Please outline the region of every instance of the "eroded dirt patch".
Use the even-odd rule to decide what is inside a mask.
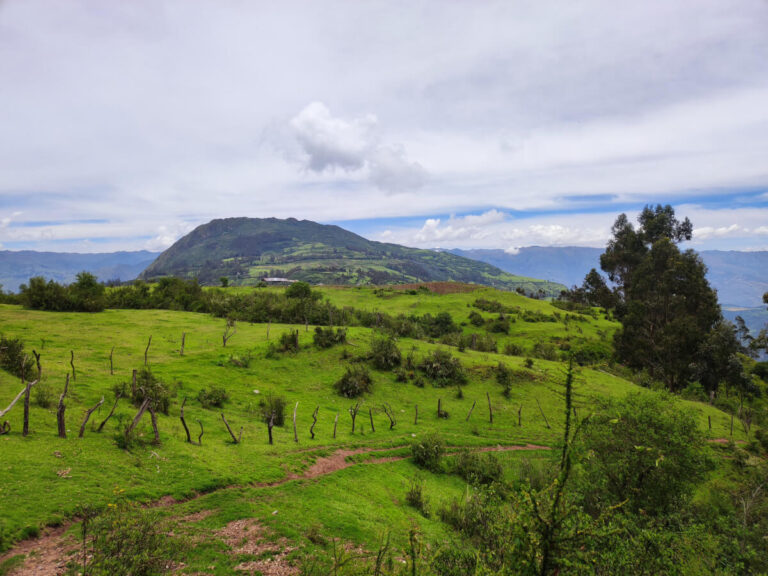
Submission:
[[[254,519],[242,519],[231,522],[216,533],[229,547],[233,555],[248,555],[262,558],[242,562],[236,566],[235,570],[251,574],[259,573],[265,576],[291,576],[299,573],[299,569],[291,564],[287,557],[295,548],[290,546],[285,538],[271,540],[266,529]]]
[[[21,565],[10,571],[8,575],[41,576],[57,576],[65,574],[66,566],[70,559],[77,552],[77,543],[65,534],[66,527],[60,527],[44,530],[38,538],[22,541],[10,552],[4,555],[0,555],[0,563],[13,556],[24,555],[25,559]]]

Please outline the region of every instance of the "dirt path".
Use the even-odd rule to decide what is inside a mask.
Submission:
[[[21,541],[10,551],[0,556],[0,564],[13,556],[25,555],[25,562],[7,574],[10,576],[26,575],[35,576],[59,576],[65,573],[66,565],[72,555],[76,551],[78,543],[64,533],[72,523],[63,526],[44,530],[38,538]],[[380,458],[373,458],[360,462],[350,461],[349,457],[380,452],[388,452],[408,447],[405,445],[391,448],[373,448],[341,449],[328,456],[318,458],[310,467],[300,474],[291,474],[276,482],[254,484],[255,487],[275,487],[294,480],[313,479],[330,474],[349,467],[359,465],[374,465],[403,460],[410,456],[384,456]],[[478,452],[494,452],[528,450],[546,450],[550,447],[529,444],[523,445],[479,447],[472,450]],[[176,500],[169,496],[165,496],[149,506],[168,506],[183,502]]]

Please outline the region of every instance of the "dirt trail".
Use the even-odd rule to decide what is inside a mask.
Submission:
[[[62,526],[44,530],[38,538],[21,541],[10,551],[0,556],[0,564],[13,556],[22,555],[26,557],[25,562],[9,572],[9,576],[25,575],[38,576],[59,576],[64,574],[67,563],[79,544],[65,534],[71,523]],[[318,478],[352,466],[361,465],[374,465],[406,459],[409,456],[386,456],[358,462],[347,460],[352,456],[381,452],[387,452],[408,447],[406,445],[390,448],[373,448],[341,449],[328,456],[319,458],[301,474],[291,474],[276,482],[253,484],[257,487],[270,487],[279,486],[294,480]],[[524,445],[475,447],[472,451],[484,452],[530,450],[546,450],[550,447],[529,444]],[[149,506],[169,506],[180,502],[169,496],[165,496]]]

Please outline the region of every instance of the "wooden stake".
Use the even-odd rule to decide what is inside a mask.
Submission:
[[[396,421],[394,417],[394,412],[391,408],[391,407],[388,403],[384,403],[383,406],[385,412],[390,421],[390,428],[388,429],[392,430],[396,424]]]
[[[522,426],[521,422],[521,418],[522,404],[521,404],[518,410],[518,426],[520,427]]]
[[[319,406],[318,405],[313,413],[313,423],[311,427],[310,428],[311,439],[314,439],[314,428],[316,424],[317,420],[317,415],[319,410]]]
[[[190,432],[188,427],[185,421],[184,412],[184,406],[188,398],[184,397],[182,404],[180,408],[180,419],[186,434],[187,440],[185,440],[189,443],[194,444],[194,443],[191,439]]]
[[[469,411],[465,421],[468,422],[471,416],[472,412],[475,407],[476,403],[476,401],[473,401],[473,403]]]
[[[333,438],[336,439],[337,424],[339,415],[339,414],[337,411],[334,422],[333,434]]]
[[[276,412],[272,412],[272,413],[269,420],[267,424],[268,426],[269,444],[272,445],[273,443],[273,439],[272,430],[274,425],[275,413]]]
[[[32,352],[35,358],[37,369],[37,381],[40,381],[42,378],[42,370],[40,360],[40,354],[38,354],[33,348]]]
[[[152,339],[152,335],[150,335],[148,341],[147,345],[145,349],[144,358],[144,366],[148,366],[148,351],[150,347]]]
[[[133,368],[132,374],[131,393],[131,397],[134,398],[136,397],[137,379],[137,370]]]
[[[352,419],[352,434],[356,433],[355,432],[355,426],[356,418],[359,408],[359,401],[354,407],[349,409],[350,414]]]
[[[493,424],[493,412],[489,392],[486,392],[487,399],[489,410],[489,418],[490,424]]]
[[[73,350],[71,350],[71,354],[70,363],[72,371],[72,381],[75,382],[76,380],[76,373],[74,363],[74,354]]]
[[[109,355],[110,365],[110,375],[114,375],[113,368],[113,354],[115,346],[114,348],[114,345],[111,349],[110,356]]]
[[[67,394],[70,379],[70,375],[67,373],[66,378],[65,387],[63,392],[60,396],[57,411],[57,420],[58,436],[62,438],[66,438],[65,412],[66,406],[65,408],[64,400]]]
[[[229,433],[232,438],[234,444],[239,444],[242,436],[243,428],[244,427],[241,427],[239,435],[239,437],[235,437],[227,421],[223,412],[222,411],[221,416],[223,421]]]
[[[296,420],[297,408],[299,403],[297,401],[293,412],[293,420],[294,440],[297,444],[298,442],[297,427]]]
[[[78,437],[82,438],[84,434],[86,425],[89,419],[93,412],[97,410],[104,402],[104,397],[102,396],[101,400],[92,408],[87,411],[83,421],[80,428]]]
[[[418,423],[418,405],[415,405],[415,412],[414,425],[417,425]]]
[[[145,398],[138,410],[137,413],[132,422],[126,429],[125,434],[126,438],[128,438],[134,429],[149,406],[150,402],[149,398]]]
[[[711,415],[708,415],[708,425],[710,432],[712,429]]]
[[[180,352],[180,356],[184,356],[185,340],[186,336],[186,332],[183,332],[182,335]]]
[[[153,428],[154,436],[154,443],[159,445],[160,441],[159,432],[157,422],[157,417],[154,408],[150,402],[149,408],[148,409],[150,413],[151,423]]]
[[[369,416],[370,420],[371,428],[372,433],[375,433],[375,428],[373,419],[372,414],[372,409],[373,408],[369,407]]]

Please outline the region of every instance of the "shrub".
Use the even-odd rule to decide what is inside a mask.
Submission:
[[[22,341],[17,338],[10,339],[0,335],[0,367],[10,373],[21,378],[22,373],[27,377],[31,376],[34,368],[34,361],[24,353],[24,346]]]
[[[466,480],[469,483],[475,485],[487,485],[492,483],[501,481],[503,474],[503,469],[497,457],[491,453],[485,453],[481,454],[467,451],[463,451],[457,456],[455,468],[456,473]]]
[[[485,321],[482,315],[476,311],[472,310],[469,315],[469,322],[473,325],[477,327],[483,326]]]
[[[371,360],[375,368],[382,370],[389,370],[401,365],[402,361],[401,353],[396,344],[395,338],[383,336],[373,338],[371,345]]]
[[[275,414],[274,425],[282,427],[285,422],[285,408],[287,403],[285,398],[281,396],[276,396],[269,394],[259,401],[259,411],[262,422],[268,423],[273,413]]]
[[[423,359],[419,366],[426,376],[433,380],[434,384],[439,387],[443,387],[448,385],[465,383],[467,379],[461,363],[459,359],[455,358],[446,350],[434,350],[432,353]]]
[[[519,356],[523,354],[524,350],[520,345],[513,343],[507,343],[504,347],[504,354],[507,355]]]
[[[439,472],[441,468],[441,460],[445,451],[445,442],[436,432],[430,432],[420,439],[415,440],[411,446],[412,455],[415,463],[418,466],[434,472]]]
[[[289,352],[294,353],[299,351],[299,333],[297,329],[280,334],[278,348],[282,352]]]
[[[532,351],[532,355],[535,357],[547,360],[553,361],[557,359],[557,351],[555,347],[551,342],[537,341],[534,345]]]
[[[406,502],[411,506],[419,511],[423,516],[428,518],[430,516],[428,504],[428,498],[424,493],[424,484],[423,480],[417,477],[413,477],[410,482],[409,487],[406,493]]]
[[[213,407],[221,408],[229,399],[228,393],[223,387],[215,386],[211,386],[210,390],[205,388],[201,389],[197,396],[197,399],[203,407],[209,409]]]
[[[285,292],[285,296],[289,298],[294,298],[303,299],[312,297],[311,286],[306,282],[298,281],[300,282],[295,282],[286,288]]]
[[[317,325],[313,337],[314,344],[319,348],[329,348],[337,344],[342,344],[346,343],[346,329],[342,328],[334,329],[330,327],[328,329]]]
[[[525,359],[524,364],[526,368],[532,368],[534,364],[534,362],[532,358],[529,357]]]
[[[245,356],[233,355],[229,356],[229,363],[234,366],[241,368],[249,368],[252,358],[251,352],[248,352]]]
[[[477,559],[476,554],[473,550],[456,547],[442,547],[431,560],[431,566],[437,576],[464,576],[476,573],[477,565]]]
[[[347,398],[354,398],[370,391],[373,383],[369,373],[366,367],[362,365],[357,364],[348,367],[342,378],[333,385],[338,394]]]
[[[55,394],[51,386],[46,382],[41,382],[34,387],[32,394],[34,403],[39,407],[47,409],[54,405],[55,401]]]
[[[168,573],[179,551],[179,547],[174,539],[169,537],[157,511],[120,501],[117,505],[110,505],[103,514],[94,519],[91,528],[92,539],[91,544],[92,555],[86,572],[93,575],[136,576],[148,576]]]
[[[490,321],[487,328],[490,332],[508,334],[510,327],[510,322],[508,318],[502,315],[499,316],[499,317]]]
[[[143,403],[144,399],[148,397],[152,403],[154,409],[168,416],[171,399],[176,396],[176,386],[166,384],[158,379],[151,371],[148,367],[144,367],[137,372],[136,386],[131,395],[132,402],[135,406],[139,406]]]

